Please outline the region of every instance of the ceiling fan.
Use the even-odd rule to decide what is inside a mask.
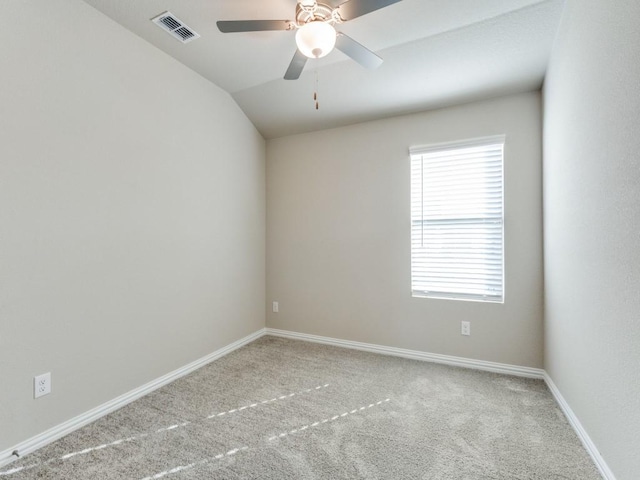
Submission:
[[[217,26],[222,33],[229,33],[282,30],[289,31],[296,30],[296,43],[298,47],[290,64],[284,76],[285,80],[294,80],[300,77],[308,58],[322,58],[331,52],[335,47],[366,68],[376,68],[383,62],[382,58],[350,37],[336,30],[335,26],[401,1],[402,0],[348,0],[335,8],[329,5],[312,0],[298,0],[296,7],[295,20],[252,20],[218,21]]]

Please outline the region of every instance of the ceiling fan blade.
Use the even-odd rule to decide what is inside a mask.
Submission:
[[[221,33],[226,33],[248,32],[261,31],[288,30],[293,28],[291,21],[287,20],[239,20],[235,21],[217,21],[216,23]]]
[[[336,48],[337,48],[351,58],[364,67],[370,69],[374,69],[378,67],[383,63],[383,59],[376,54],[359,43],[350,37],[340,32],[339,31],[336,41]]]
[[[295,80],[299,78],[302,72],[307,61],[307,57],[298,50],[296,50],[293,58],[284,76],[284,80]]]
[[[401,1],[402,0],[348,0],[336,8],[343,22],[356,18]]]

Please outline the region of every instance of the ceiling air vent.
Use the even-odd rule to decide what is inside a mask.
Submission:
[[[165,12],[152,19],[153,22],[167,32],[183,43],[187,43],[201,36],[188,27],[169,12]]]

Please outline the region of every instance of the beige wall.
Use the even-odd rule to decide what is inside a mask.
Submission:
[[[264,141],[228,95],[79,0],[14,0],[3,3],[3,43],[0,49],[0,313],[0,452],[11,446],[264,327]],[[52,371],[53,394],[33,400],[33,375]]]
[[[532,367],[541,367],[543,354],[542,305],[541,166],[541,99],[536,91],[447,109],[267,141],[267,327],[370,343]],[[504,304],[413,298],[410,292],[409,200],[409,147],[491,135],[506,134],[505,167],[506,299]],[[471,320],[473,334],[467,338],[460,335],[460,320]],[[271,313],[271,301],[280,301],[280,313]]]
[[[640,279],[640,31],[640,3],[636,0],[605,2],[597,0],[569,0],[554,50],[545,86],[544,170],[545,252],[545,367],[618,480],[638,479],[640,474]]]

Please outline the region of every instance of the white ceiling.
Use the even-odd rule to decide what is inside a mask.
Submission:
[[[221,34],[214,23],[218,20],[276,19],[289,20],[294,18],[296,0],[84,0],[89,4],[230,93],[266,139],[349,124],[362,121],[445,106],[497,95],[539,88],[542,82],[565,0],[405,0],[343,24],[338,28],[385,59],[383,65],[375,70],[366,70],[337,50],[321,60],[309,60],[299,80],[287,81],[282,78],[295,51],[294,31]],[[149,20],[164,11],[169,11],[200,35],[199,39],[183,45]],[[320,109],[315,109],[313,97],[317,72]]]

